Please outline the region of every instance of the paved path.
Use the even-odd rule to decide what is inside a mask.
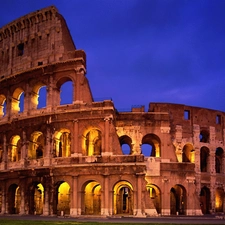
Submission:
[[[85,216],[77,218],[69,217],[46,216],[24,215],[0,215],[0,225],[2,219],[6,219],[18,220],[49,221],[64,221],[85,222],[100,222],[104,224],[113,223],[129,223],[127,224],[138,223],[149,224],[153,223],[182,224],[215,224],[213,225],[221,224],[225,224],[225,216],[220,216],[222,217],[209,215],[205,216],[168,216],[156,217],[142,218],[126,217],[116,218],[108,217],[110,218],[100,217],[93,217]]]

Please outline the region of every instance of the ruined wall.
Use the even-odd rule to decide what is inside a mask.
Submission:
[[[0,72],[1,76],[0,79],[3,79],[11,75],[15,75],[20,72],[43,65],[55,62],[64,61],[73,58],[73,54],[76,48],[71,38],[70,33],[63,18],[58,12],[56,8],[52,6],[32,13],[18,19],[0,29],[0,65],[1,63]]]

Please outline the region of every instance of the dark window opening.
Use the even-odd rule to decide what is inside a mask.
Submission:
[[[216,118],[216,124],[221,124],[221,115],[217,115]]]
[[[22,43],[18,45],[17,46],[18,52],[18,56],[22,56],[24,53],[24,44]]]
[[[184,118],[185,120],[189,120],[190,118],[190,111],[188,110],[184,110]]]
[[[43,64],[43,62],[38,62],[38,66],[44,65]]]

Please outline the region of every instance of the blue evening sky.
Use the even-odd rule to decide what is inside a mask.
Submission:
[[[225,0],[6,0],[2,0],[0,11],[0,27],[24,15],[54,4],[66,20],[77,49],[83,49],[87,55],[87,76],[95,99],[111,98],[118,110],[129,109],[134,105],[145,105],[147,111],[149,102],[162,102],[177,103],[214,109],[225,111]]]

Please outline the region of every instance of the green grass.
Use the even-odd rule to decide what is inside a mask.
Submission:
[[[70,222],[64,221],[66,222],[58,221],[42,221],[36,220],[38,221],[19,220],[5,219],[0,219],[0,224],[3,225],[102,225],[106,223],[104,222]],[[146,225],[175,225],[172,223],[168,224],[162,223],[144,223]],[[127,225],[131,223],[111,223],[111,222],[108,224],[113,225]],[[132,225],[143,225],[143,223],[136,223],[132,223]],[[186,224],[175,224],[178,225],[184,225]],[[186,225],[190,225],[189,224],[188,221]],[[196,225],[200,225],[202,224],[198,224]],[[191,224],[194,225],[196,224]],[[204,225],[203,223],[202,225]]]

